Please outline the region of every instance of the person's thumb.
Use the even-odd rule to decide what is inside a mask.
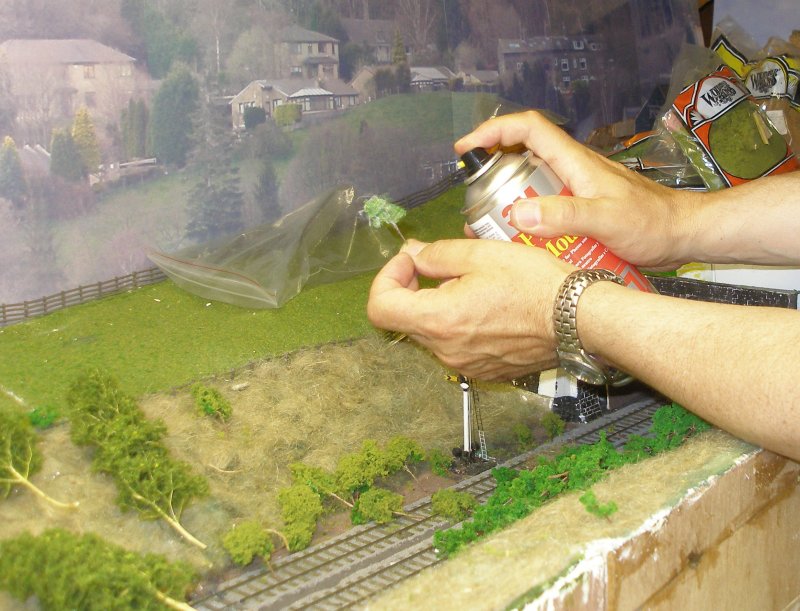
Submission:
[[[527,200],[520,200],[514,204],[511,213],[511,224],[520,231],[541,237],[550,237],[567,234],[578,235],[596,235],[598,230],[597,223],[598,219],[596,214],[592,214],[590,202],[582,198],[559,196],[544,196],[533,199]]]

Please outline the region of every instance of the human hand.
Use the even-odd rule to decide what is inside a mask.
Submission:
[[[367,308],[368,317],[376,327],[402,332],[430,350],[446,365],[466,376],[484,379],[508,379],[555,366],[557,362],[552,309],[559,287],[567,275],[576,268],[539,249],[513,243],[488,240],[448,240],[428,244],[412,241],[379,272],[373,282]],[[442,281],[436,288],[419,288],[419,275]]]
[[[517,202],[512,209],[511,222],[519,230],[541,237],[553,237],[566,234],[590,236],[605,244],[617,255],[637,265],[652,269],[673,269],[690,260],[690,239],[694,232],[692,214],[698,207],[692,199],[698,195],[672,190],[651,181],[580,144],[536,111],[529,111],[490,119],[454,144],[457,153],[461,154],[475,147],[509,147],[522,144],[549,165],[574,195],[570,196],[544,196]]]

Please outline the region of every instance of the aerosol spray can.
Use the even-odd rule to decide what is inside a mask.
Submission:
[[[572,195],[547,164],[528,151],[521,154],[498,151],[492,154],[481,148],[475,148],[461,156],[466,172],[467,193],[462,211],[470,227],[480,239],[494,239],[517,242],[546,249],[555,256],[580,268],[591,269],[598,268],[610,270],[622,277],[627,285],[646,292],[656,292],[650,282],[632,265],[616,256],[605,246],[592,238],[569,235],[553,238],[540,238],[519,231],[510,224],[510,216],[513,203],[518,200],[543,195]]]

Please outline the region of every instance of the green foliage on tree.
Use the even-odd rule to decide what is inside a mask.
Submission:
[[[471,520],[464,523],[461,529],[435,532],[434,545],[442,555],[450,555],[468,543],[497,530],[529,514],[538,507],[562,493],[573,490],[586,490],[605,476],[607,472],[624,464],[637,462],[645,457],[677,446],[689,436],[708,428],[708,424],[676,404],[670,404],[656,411],[648,437],[632,436],[620,451],[607,440],[605,431],[601,432],[599,441],[594,444],[563,448],[554,458],[540,457],[538,465],[534,469],[517,471],[504,467],[495,468],[492,472],[497,482],[497,487],[485,504],[477,507]],[[591,495],[583,501],[588,510],[611,514],[616,509],[598,504],[592,506]]]
[[[252,131],[248,140],[249,148],[249,153],[252,158],[259,159],[272,163],[273,159],[283,159],[288,158],[292,151],[292,143],[288,135],[273,121],[269,121],[259,125]]]
[[[142,519],[162,519],[190,543],[203,549],[207,546],[189,533],[180,522],[183,511],[191,501],[208,493],[208,484],[201,476],[193,474],[189,465],[173,459],[162,442],[166,429],[162,422],[148,420],[141,411],[134,399],[123,392],[114,378],[97,371],[79,377],[71,387],[67,397],[72,440],[79,446],[93,446],[93,469],[108,474],[114,479],[118,491],[117,504],[123,510],[135,509]]]
[[[396,436],[387,443],[384,451],[386,463],[389,472],[393,473],[402,469],[406,471],[413,477],[415,476],[409,467],[411,464],[418,463],[424,460],[425,456],[424,452],[419,444],[408,437],[402,436]]]
[[[144,158],[147,154],[147,134],[149,115],[146,103],[140,99],[136,100],[130,99],[127,108],[122,110],[120,120],[120,130],[122,149],[127,160]]]
[[[50,427],[59,418],[60,414],[59,410],[55,406],[49,405],[45,405],[40,407],[38,406],[32,409],[27,415],[29,421],[34,428],[39,429],[45,429]]]
[[[377,478],[387,476],[390,472],[386,456],[378,446],[377,442],[368,439],[363,442],[360,452],[343,455],[338,462],[334,474],[337,489],[341,494],[351,496],[369,488]]]
[[[76,535],[62,529],[49,529],[37,537],[27,533],[0,542],[0,589],[5,590],[22,602],[34,595],[44,611],[61,611],[67,609],[79,609],[87,611],[105,611],[115,609],[159,610],[165,608],[189,610],[189,606],[184,602],[188,590],[196,578],[193,569],[187,564],[170,562],[163,556],[152,554],[138,554],[112,544],[93,534]]]
[[[198,179],[191,191],[187,206],[186,238],[200,243],[241,232],[244,228],[243,215],[244,197],[240,189],[240,181],[237,167],[233,165],[232,146],[232,137],[226,123],[217,120],[208,104],[203,104],[192,117],[194,153],[191,160],[191,165]]]
[[[232,408],[230,403],[222,394],[218,389],[201,384],[195,384],[190,391],[199,412],[223,422],[229,420],[232,414]]]
[[[375,492],[373,486],[376,480],[405,469],[411,473],[407,465],[422,460],[423,453],[419,445],[405,437],[399,436],[390,440],[382,450],[374,440],[365,440],[359,451],[342,455],[333,472],[314,466],[298,463],[290,465],[293,481],[293,485],[278,492],[285,526],[284,530],[292,550],[302,549],[310,543],[317,520],[324,512],[324,502],[333,502],[349,509],[353,520],[372,520],[372,503],[379,505],[385,502],[395,508],[394,501],[389,501],[386,495],[389,491]],[[402,507],[402,496],[399,506],[391,511],[398,513]],[[366,511],[362,504],[367,494]],[[312,497],[317,499],[315,503],[311,502]]]
[[[50,170],[51,174],[58,176],[70,182],[77,182],[83,179],[85,175],[82,161],[72,136],[69,131],[57,129],[53,130],[50,148],[51,157],[50,160]]]
[[[612,501],[605,504],[600,503],[592,490],[587,490],[584,494],[579,497],[579,501],[586,509],[590,513],[598,517],[609,519],[611,515],[618,510],[617,504]]]
[[[449,471],[453,464],[453,457],[442,452],[441,450],[435,448],[428,450],[425,459],[429,464],[431,471],[436,475],[442,477],[446,477],[449,475]]]
[[[379,524],[384,524],[393,520],[395,514],[402,513],[403,503],[403,495],[381,488],[371,488],[359,496],[351,512],[351,520],[353,524],[362,524],[373,521]]]
[[[253,106],[245,108],[243,115],[245,129],[250,130],[254,129],[258,125],[266,122],[266,112],[262,107],[256,106]]]
[[[59,508],[75,508],[77,503],[68,504],[53,499],[33,484],[29,479],[42,468],[43,457],[37,446],[38,437],[26,414],[14,405],[4,401],[0,401],[0,496],[6,498],[16,486],[23,487],[42,499]]]
[[[557,437],[564,433],[566,424],[555,412],[547,412],[540,420],[541,425],[550,439]]]
[[[242,566],[249,565],[256,556],[268,560],[275,548],[269,532],[257,520],[247,520],[236,525],[223,537],[223,546],[235,564]]]
[[[519,451],[525,451],[531,447],[533,440],[533,435],[531,429],[523,423],[515,423],[512,429],[517,445]]]
[[[474,510],[477,505],[477,501],[475,497],[469,493],[455,490],[448,488],[437,490],[431,497],[432,505],[432,513],[447,519],[454,524],[462,521],[468,517]]]
[[[301,120],[301,107],[296,104],[283,104],[274,109],[273,115],[275,123],[280,127],[290,127],[297,123]]]
[[[21,205],[25,200],[28,193],[28,187],[25,178],[18,150],[14,141],[10,136],[6,136],[0,148],[0,196],[10,201],[16,205]]]
[[[157,91],[153,99],[149,127],[149,139],[151,143],[153,155],[162,163],[183,166],[188,158],[192,140],[192,115],[198,107],[199,93],[198,84],[186,66],[179,65],[172,69]]]
[[[266,158],[261,160],[259,173],[257,179],[256,185],[253,192],[253,198],[256,208],[261,212],[262,220],[268,222],[275,220],[280,216],[281,210],[278,197],[279,193],[278,181],[274,166],[270,159]]]
[[[101,160],[100,148],[93,123],[91,117],[87,108],[81,107],[77,112],[73,120],[71,134],[77,151],[81,161],[84,175],[91,173],[96,172]]]
[[[299,481],[278,491],[278,499],[281,509],[281,516],[284,523],[283,531],[286,537],[288,550],[297,551],[306,548],[311,542],[316,526],[317,520],[324,514],[324,508],[318,491],[312,489],[308,484]]]
[[[395,30],[392,48],[392,63],[396,65],[407,63],[407,58],[404,42],[401,34],[399,30]]]
[[[144,43],[147,66],[151,75],[157,79],[164,78],[176,62],[192,63],[198,55],[196,42],[184,30],[172,22],[160,9],[160,5],[146,0],[122,0],[120,9],[122,17],[128,22],[133,30]]]

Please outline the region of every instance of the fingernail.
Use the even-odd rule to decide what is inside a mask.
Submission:
[[[401,248],[401,252],[403,252],[413,256],[417,254],[423,250],[426,245],[425,243],[412,239],[410,239],[405,242]]]
[[[522,200],[513,205],[511,212],[511,222],[517,229],[532,229],[538,226],[541,222],[541,211],[538,203]]]

